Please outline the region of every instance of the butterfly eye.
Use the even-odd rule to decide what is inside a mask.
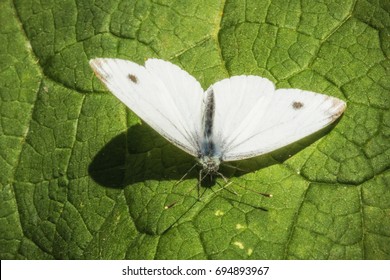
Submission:
[[[301,109],[304,105],[303,103],[295,101],[295,102],[292,103],[292,105],[293,109],[297,110]]]
[[[138,80],[136,76],[132,74],[128,74],[128,78],[134,83],[137,84],[138,82]]]

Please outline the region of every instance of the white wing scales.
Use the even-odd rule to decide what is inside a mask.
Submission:
[[[220,146],[223,161],[230,161],[243,159],[267,153],[287,145],[307,136],[323,128],[338,118],[345,109],[346,105],[342,100],[322,94],[296,89],[281,89],[275,90],[274,84],[267,79],[256,76],[236,76],[221,81],[211,86],[215,95],[215,113],[214,132],[216,144]]]
[[[126,60],[116,59],[97,58],[90,61],[91,66],[99,79],[103,81],[107,88],[120,100],[137,115],[159,133],[177,146],[193,156],[198,156],[198,150],[200,124],[201,114],[200,110],[194,110],[194,108],[200,108],[203,94],[203,90],[198,82],[189,74],[172,63],[157,59],[151,59],[147,60],[144,67],[132,62]]]

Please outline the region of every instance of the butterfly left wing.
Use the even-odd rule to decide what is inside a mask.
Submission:
[[[229,161],[239,160],[256,156],[267,153],[299,140],[323,128],[334,121],[344,112],[346,105],[344,101],[327,95],[296,89],[276,89],[273,83],[267,79],[256,76],[235,76],[216,83],[210,87],[214,91],[215,112],[213,128],[213,139],[222,152],[222,161]]]
[[[148,59],[145,64],[145,67],[130,61],[119,59],[98,58],[90,60],[90,64],[96,75],[106,86],[110,91],[139,117],[164,137],[181,149],[194,156],[198,156],[199,148],[199,137],[201,113],[200,109],[203,95],[203,90],[197,80],[186,72],[177,66],[169,62],[158,59]]]

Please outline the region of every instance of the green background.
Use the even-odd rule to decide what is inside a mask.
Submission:
[[[390,2],[377,0],[339,1],[280,0],[270,1],[148,0],[144,1],[40,0],[0,0],[0,259],[329,259],[390,259],[390,62]],[[201,201],[197,201],[197,173],[192,171],[180,185],[174,185],[195,161],[172,145],[143,123],[100,84],[90,69],[88,60],[95,57],[111,57],[124,58],[143,64],[148,57],[159,57],[179,65],[200,81],[205,88],[214,82],[233,75],[252,74],[267,77],[279,87],[293,87],[325,93],[347,101],[347,110],[338,123],[315,137],[269,155],[237,163],[242,172],[226,167],[221,171],[234,183],[222,191],[217,183],[201,187]],[[273,198],[262,197],[254,192],[271,193]],[[175,203],[174,207],[163,209],[169,203]]]

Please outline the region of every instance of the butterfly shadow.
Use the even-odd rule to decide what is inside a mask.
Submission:
[[[139,182],[143,182],[149,180],[164,180],[179,181],[186,173],[186,179],[198,179],[199,175],[200,165],[190,170],[196,163],[196,159],[171,144],[146,124],[131,126],[126,132],[118,135],[106,144],[94,157],[89,165],[88,172],[94,181],[103,186],[113,188],[121,188]],[[244,160],[232,162],[223,162],[219,171],[227,178],[235,177],[239,177],[244,175],[272,165],[281,163],[327,134],[339,121],[309,136],[289,145],[267,154]],[[215,185],[215,180],[203,180],[201,186],[208,187]]]
[[[171,144],[146,124],[138,124],[131,127],[125,132],[118,135],[109,141],[93,158],[88,168],[88,171],[93,180],[100,185],[112,188],[121,188],[139,182],[143,182],[147,180],[179,180],[195,163],[194,158],[177,148]],[[187,176],[194,179],[195,173],[191,172]]]

